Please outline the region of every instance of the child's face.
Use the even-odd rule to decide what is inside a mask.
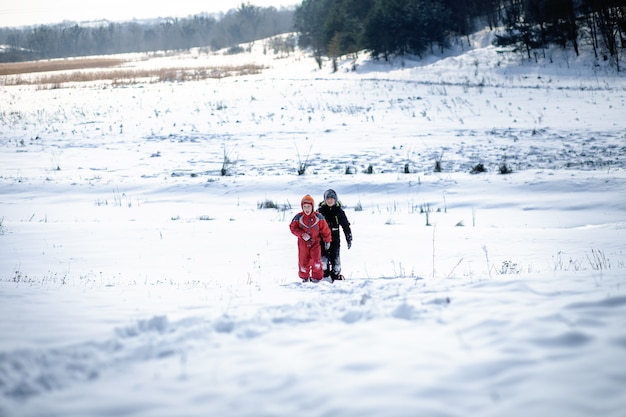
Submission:
[[[327,197],[325,200],[325,201],[328,206],[332,206],[334,205],[336,201],[335,198],[331,197]]]
[[[309,214],[312,212],[313,206],[311,204],[307,203],[304,203],[302,207],[304,212],[308,215]]]

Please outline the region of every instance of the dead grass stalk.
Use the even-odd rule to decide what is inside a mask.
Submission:
[[[156,68],[151,69],[147,68],[112,68],[128,61],[120,59],[86,59],[30,62],[26,63],[4,64],[0,65],[0,76],[4,76],[4,79],[0,79],[0,84],[8,85],[38,85],[44,88],[59,88],[68,83],[81,83],[97,81],[109,81],[114,85],[126,85],[141,82],[178,82],[195,81],[207,79],[219,79],[234,76],[251,75],[260,73],[265,67],[260,65],[252,64],[221,66]],[[31,75],[42,72],[51,72],[38,76]]]

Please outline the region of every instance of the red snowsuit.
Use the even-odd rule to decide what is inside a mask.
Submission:
[[[309,274],[315,280],[322,280],[324,271],[321,261],[321,242],[331,242],[332,237],[330,229],[323,215],[315,211],[308,215],[303,211],[295,216],[290,224],[290,230],[298,239],[298,261],[299,267],[298,274],[301,279],[305,279],[309,278]],[[307,241],[303,238],[307,235],[311,236]]]

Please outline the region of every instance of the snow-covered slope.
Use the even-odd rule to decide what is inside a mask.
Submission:
[[[321,70],[305,51],[278,58],[257,43],[248,55],[191,54],[136,62],[131,65],[164,66],[253,63],[267,66],[262,74],[183,83],[142,83],[116,88],[103,81],[48,90],[30,86],[4,86],[0,91],[0,400],[0,416],[416,416],[622,416],[626,403],[623,393],[626,315],[624,232],[626,225],[626,79],[622,75],[554,50],[538,63],[521,62],[520,56],[493,48],[481,33],[467,46],[421,60],[395,58],[392,64],[360,57],[341,61],[338,73],[326,62]],[[346,281],[303,286],[297,279],[296,243],[287,226],[307,192],[319,201],[327,188],[335,188],[353,226],[354,247],[341,249]],[[488,172],[470,174],[480,163]],[[296,175],[302,163],[307,167],[305,175]]]

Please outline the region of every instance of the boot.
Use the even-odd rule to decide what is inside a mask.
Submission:
[[[344,279],[343,275],[335,273],[336,272],[331,272],[330,274],[330,278],[334,281],[332,282],[339,281],[343,281]]]
[[[336,280],[344,280],[344,276],[340,274],[334,273],[336,272],[331,272],[331,278],[333,282]]]

